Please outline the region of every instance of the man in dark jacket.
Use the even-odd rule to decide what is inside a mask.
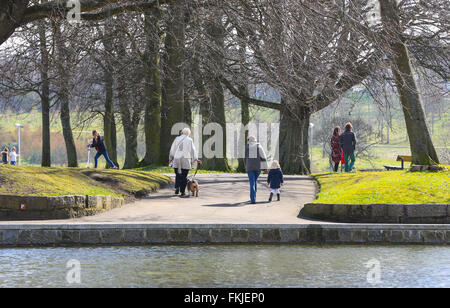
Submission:
[[[98,151],[95,157],[95,168],[99,167],[98,166],[98,158],[103,155],[108,163],[112,166],[113,169],[118,169],[115,165],[110,159],[105,145],[104,142],[104,137],[100,136],[98,132],[94,130],[93,133],[93,142],[88,147],[94,148]]]
[[[350,172],[353,170],[355,162],[355,154],[354,154],[356,147],[356,137],[353,131],[353,127],[351,123],[347,123],[345,127],[345,131],[340,137],[340,145],[344,152],[345,166],[345,170],[346,172]],[[350,163],[349,165],[349,161],[351,161]]]

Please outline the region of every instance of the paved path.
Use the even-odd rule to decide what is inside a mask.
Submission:
[[[156,193],[138,202],[95,216],[69,220],[29,222],[21,222],[19,223],[80,224],[126,223],[177,224],[246,224],[313,224],[317,222],[297,218],[299,212],[304,204],[313,200],[315,196],[315,185],[309,177],[295,176],[286,176],[285,185],[280,202],[275,201],[271,203],[267,202],[270,192],[265,185],[266,175],[262,175],[259,180],[259,190],[257,196],[257,204],[253,205],[249,204],[249,183],[246,175],[205,174],[196,176],[200,184],[200,191],[199,198],[182,199],[174,195],[174,191],[171,187],[163,189]],[[17,222],[5,222],[8,224]]]

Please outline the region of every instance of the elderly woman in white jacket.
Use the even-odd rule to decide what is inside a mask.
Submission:
[[[187,184],[187,177],[189,172],[192,168],[192,162],[202,163],[198,159],[198,155],[193,141],[190,137],[192,131],[188,128],[182,129],[182,134],[175,139],[171,147],[169,158],[170,163],[174,169],[176,174],[175,189],[175,193],[177,196],[180,192],[182,197],[186,196],[185,192]]]

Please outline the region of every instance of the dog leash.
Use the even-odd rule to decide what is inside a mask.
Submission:
[[[192,180],[195,180],[197,174],[199,169],[199,165],[201,164],[197,163],[197,167],[195,173],[192,178]]]
[[[193,181],[195,179],[198,172],[198,166],[196,170],[196,171],[193,177],[192,176]]]

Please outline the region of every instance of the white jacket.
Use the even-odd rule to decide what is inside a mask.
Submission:
[[[198,161],[198,156],[193,140],[189,137],[185,135],[181,135],[176,138],[173,143],[170,151],[169,160],[173,161],[173,168],[178,169],[178,173],[181,173],[181,169],[185,169],[188,170],[192,169],[192,161]]]

